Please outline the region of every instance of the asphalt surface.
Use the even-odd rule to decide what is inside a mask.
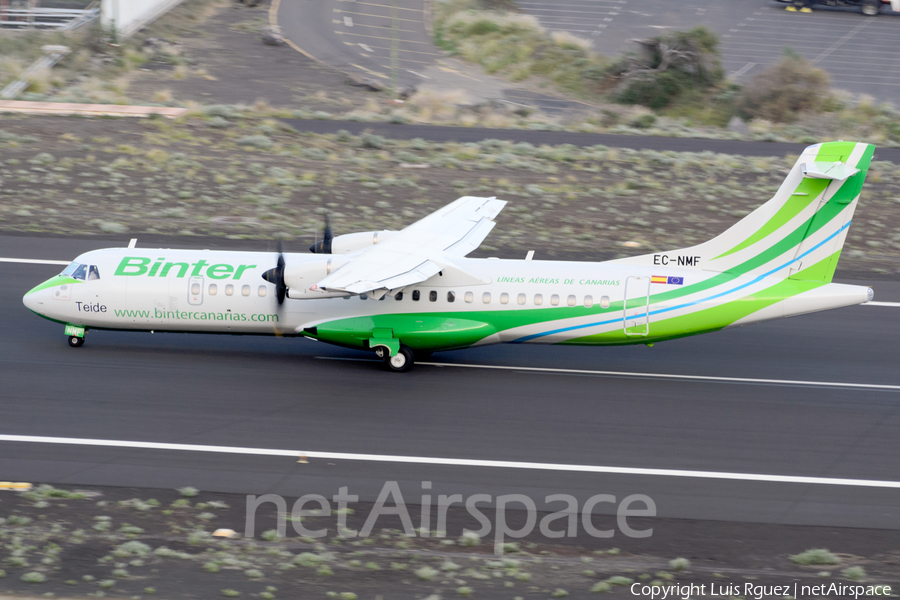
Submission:
[[[448,54],[434,44],[431,28],[430,2],[422,0],[281,0],[275,7],[274,14],[281,29],[293,48],[325,64],[361,79],[372,81],[387,88],[395,84],[399,89],[434,87],[443,91],[462,90],[474,97],[539,109],[551,114],[572,110],[583,110],[585,105],[533,91],[514,83],[499,80],[447,58]]]
[[[300,339],[139,333],[92,332],[81,350],[68,348],[61,326],[29,314],[20,302],[25,291],[61,269],[54,266],[1,263],[0,328],[0,434],[32,435],[303,450],[881,480],[896,481],[900,472],[900,391],[589,375],[423,366],[403,376],[386,372],[367,355]],[[0,442],[0,480],[43,482],[59,485],[106,485],[167,488],[189,485],[210,491],[297,496],[306,493],[336,494],[343,485],[363,500],[373,500],[386,481],[398,480],[409,503],[415,504],[424,480],[433,482],[432,494],[521,493],[540,501],[548,494],[569,493],[582,500],[594,494],[647,494],[654,500],[659,517],[900,529],[900,489],[608,474],[310,459],[305,465],[294,458]],[[500,346],[434,355],[435,362],[900,385],[894,343],[900,333],[900,308],[853,307],[645,347],[607,348]],[[0,237],[0,256],[67,260],[97,244],[82,240]],[[874,286],[877,300],[900,301],[900,283],[859,281]]]
[[[711,152],[747,156],[775,156],[798,155],[809,145],[800,143],[766,142],[610,134],[579,133],[562,131],[546,131],[381,123],[331,120],[281,119],[298,130],[322,134],[336,133],[343,130],[355,135],[367,132],[389,138],[407,140],[419,138],[429,141],[466,143],[492,139],[552,145],[570,144],[581,147],[600,145],[628,149],[685,152]],[[874,160],[900,163],[900,148],[887,148],[877,147]]]
[[[686,30],[703,25],[719,35],[724,69],[737,81],[746,82],[766,67],[780,60],[787,48],[797,52],[830,74],[834,87],[857,94],[867,94],[881,101],[894,101],[900,86],[896,74],[900,61],[900,48],[896,43],[900,14],[891,13],[886,5],[878,17],[863,17],[856,8],[836,8],[816,5],[812,13],[786,12],[786,4],[769,0],[686,0],[675,2],[668,0],[516,0],[521,9],[536,16],[548,30],[567,31],[591,41],[594,49],[603,54],[614,56],[636,49],[633,40],[657,36],[668,31]]]

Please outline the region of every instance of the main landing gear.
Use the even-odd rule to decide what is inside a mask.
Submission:
[[[405,372],[411,369],[415,361],[415,356],[412,350],[408,347],[401,344],[398,351],[390,357],[388,351],[385,347],[378,347],[375,351],[377,356],[383,359],[387,368],[391,371],[396,372]]]

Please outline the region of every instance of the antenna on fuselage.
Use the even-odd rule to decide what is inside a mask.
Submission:
[[[136,248],[137,238],[132,238],[129,243],[127,247],[130,249]]]

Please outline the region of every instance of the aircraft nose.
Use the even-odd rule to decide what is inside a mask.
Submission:
[[[23,303],[25,307],[32,311],[37,311],[37,307],[38,305],[35,296],[35,294],[31,293],[27,293],[23,298]]]
[[[43,311],[43,305],[47,295],[45,283],[35,287],[23,296],[23,303],[25,307],[34,312],[41,314]]]

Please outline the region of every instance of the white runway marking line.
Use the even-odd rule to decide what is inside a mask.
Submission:
[[[833,382],[732,377],[631,372],[532,367],[446,363],[420,362],[419,365],[442,367],[449,367],[527,372],[613,376],[636,378],[669,379],[734,383],[742,383],[790,385],[843,388],[855,388],[900,391],[900,385]]]
[[[0,441],[10,442],[160,450],[286,457],[295,458],[299,456],[319,459],[457,466],[596,473],[749,481],[900,489],[900,481],[871,480],[706,471],[639,468],[569,464],[426,457],[331,452],[185,444],[92,439],[0,434]]]
[[[10,258],[4,258],[0,257],[0,263],[9,263],[32,264],[62,265],[68,265],[71,261],[44,260],[36,259]]]

